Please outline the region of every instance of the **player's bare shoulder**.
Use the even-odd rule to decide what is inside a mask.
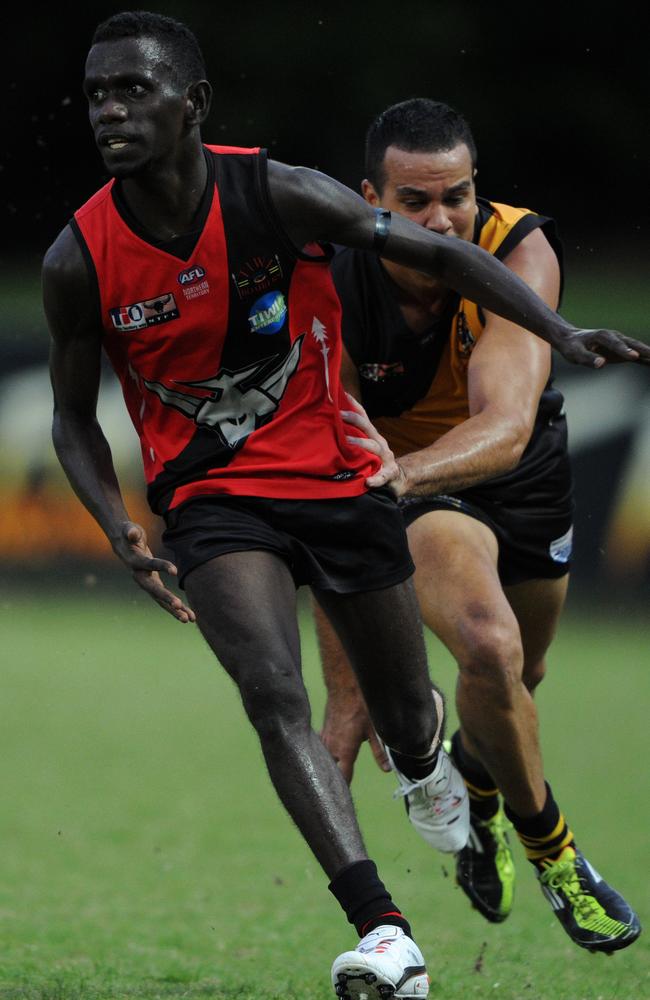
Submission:
[[[43,302],[50,329],[54,337],[74,328],[78,332],[83,329],[90,333],[99,331],[96,288],[80,245],[69,223],[63,229],[45,254],[42,269],[42,282]]]
[[[557,254],[549,241],[542,228],[538,227],[527,233],[519,243],[503,258],[503,262],[512,269],[517,270],[517,264],[530,267],[538,266],[559,273],[560,268]]]
[[[296,244],[300,246],[312,240],[323,240],[349,245],[370,244],[375,216],[361,197],[333,178],[317,170],[302,166],[292,166],[274,161],[268,161],[268,180],[270,196],[285,228]]]

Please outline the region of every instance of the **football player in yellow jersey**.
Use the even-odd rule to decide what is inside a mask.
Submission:
[[[504,921],[513,905],[514,866],[506,829],[512,824],[563,927],[576,943],[591,950],[614,951],[633,943],[640,931],[638,918],[622,897],[603,881],[581,853],[545,779],[533,692],[545,674],[545,659],[566,597],[571,546],[572,497],[562,396],[552,385],[550,347],[518,326],[457,297],[441,280],[362,251],[347,249],[334,260],[333,275],[343,305],[344,381],[398,457],[402,477],[390,484],[400,499],[416,569],[415,584],[424,620],[458,662],[457,709],[462,728],[452,736],[452,754],[466,782],[471,800],[471,840],[457,856],[457,880],[476,908],[491,922]],[[558,308],[562,281],[561,249],[551,220],[531,212],[476,199],[476,147],[466,120],[445,104],[417,98],[389,108],[372,125],[367,135],[364,196],[371,205],[397,212],[437,233],[477,243],[503,260],[553,308]],[[316,613],[329,698],[322,737],[349,781],[361,740],[369,739],[380,765],[389,770],[390,762],[377,740],[340,643],[320,610]],[[348,419],[369,431],[365,414],[353,411]]]

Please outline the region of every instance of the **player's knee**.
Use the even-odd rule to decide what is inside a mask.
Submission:
[[[249,719],[261,738],[283,740],[291,737],[292,733],[310,726],[310,708],[308,698],[300,677],[292,666],[283,667],[273,663],[266,663],[256,674],[255,678],[240,684],[240,691],[243,703]]]
[[[397,752],[418,756],[426,754],[430,750],[431,744],[438,727],[438,721],[435,705],[428,700],[404,698],[399,705],[388,706],[384,712],[380,711],[373,721],[378,734],[384,743]]]
[[[495,692],[501,692],[507,697],[510,690],[521,682],[523,661],[523,655],[519,634],[516,628],[486,616],[470,620],[465,630],[465,650],[459,661],[460,674],[459,685],[466,687],[488,687]]]

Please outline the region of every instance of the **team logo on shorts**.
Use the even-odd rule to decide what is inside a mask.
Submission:
[[[158,325],[179,318],[180,314],[173,293],[169,292],[161,294],[154,298],[119,307],[108,309],[114,327],[119,330],[128,332]]]
[[[464,355],[469,355],[476,343],[476,339],[469,328],[464,312],[460,311],[457,317],[457,333],[460,352]]]
[[[287,308],[284,296],[280,291],[267,293],[255,301],[249,312],[248,319],[251,332],[266,335],[276,334],[283,327],[287,314]]]
[[[238,272],[231,275],[239,296],[242,299],[265,291],[282,278],[283,274],[278,255],[256,256],[245,262]]]
[[[549,546],[549,554],[554,561],[561,563],[566,563],[571,559],[572,549],[573,527],[571,527],[565,534],[552,541]]]
[[[361,377],[369,381],[376,382],[382,382],[396,376],[403,375],[405,371],[403,362],[394,362],[392,363],[366,363],[359,366],[359,373]]]

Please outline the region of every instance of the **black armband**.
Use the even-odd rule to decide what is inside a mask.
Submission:
[[[391,218],[391,211],[376,207],[375,212],[376,217],[375,222],[373,245],[373,250],[379,254],[383,250],[390,232]]]

